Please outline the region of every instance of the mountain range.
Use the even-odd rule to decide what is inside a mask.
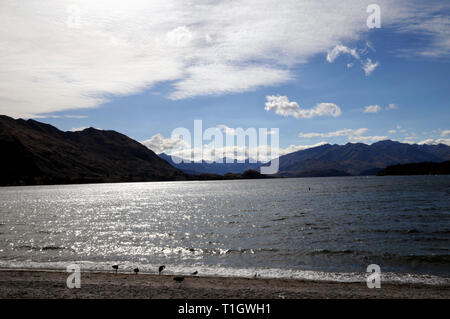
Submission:
[[[258,163],[236,163],[208,163],[204,161],[200,163],[173,163],[171,156],[164,154],[158,155],[140,143],[118,132],[91,128],[74,132],[64,132],[50,125],[33,120],[14,119],[0,114],[0,145],[2,152],[0,159],[0,185],[21,185],[114,182],[184,180],[203,179],[220,179],[222,175],[228,174],[225,179],[248,178],[261,178],[255,170],[264,164]],[[434,145],[415,145],[386,140],[369,145],[358,143],[349,143],[345,145],[332,145],[328,144],[284,155],[279,158],[279,172],[276,176],[295,177],[366,175],[373,175],[390,165],[427,162],[442,162],[450,160],[450,147],[444,144]]]
[[[52,126],[33,120],[14,119],[6,116],[0,116],[0,145],[2,152],[0,159],[0,185],[22,185],[100,182],[147,181],[187,179],[185,174],[159,157],[152,151],[141,144],[118,132],[89,128],[82,131],[72,132],[63,132]]]
[[[279,158],[279,174],[285,176],[325,176],[328,170],[331,176],[346,175],[375,175],[382,169],[388,166],[398,164],[425,162],[441,162],[450,160],[450,146],[442,144],[436,145],[422,145],[402,143],[389,140],[385,140],[369,145],[358,143],[350,143],[343,145],[333,145],[327,144],[316,147],[287,154]]]
[[[181,158],[171,156],[164,153],[162,153],[158,156],[165,160],[173,166],[188,174],[198,175],[199,174],[216,174],[223,175],[229,173],[242,173],[248,170],[256,170],[264,163],[258,162],[253,163],[248,158],[244,163],[240,163],[236,160],[229,160],[228,164],[226,158],[216,162],[210,163],[203,161],[199,163],[191,162],[181,162]],[[174,160],[175,160],[181,163],[175,163]]]
[[[361,143],[350,143],[343,145],[333,145],[327,144],[287,154],[279,158],[279,171],[277,175],[291,177],[349,176],[354,175],[375,175],[381,170],[391,165],[408,163],[431,162],[441,162],[450,160],[450,147],[444,144],[434,145],[422,145],[403,143],[386,140],[369,145]],[[266,165],[261,163],[249,163],[249,159],[242,163],[225,163],[225,159],[218,163],[208,163],[204,161],[200,163],[183,162],[178,164],[173,161],[170,155],[163,153],[158,155],[186,174],[212,174],[241,173],[249,169],[254,170]]]

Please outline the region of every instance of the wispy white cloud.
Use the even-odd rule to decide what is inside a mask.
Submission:
[[[365,143],[376,142],[386,140],[390,139],[389,138],[388,136],[350,136],[349,139],[349,141],[354,142]]]
[[[419,142],[416,144],[422,145],[427,144],[432,145],[445,144],[450,146],[450,139],[446,138],[441,138],[443,139],[427,139]]]
[[[314,133],[316,132],[308,133],[299,133],[299,137],[306,138],[323,137],[321,138],[333,137],[348,136],[346,137],[355,136],[360,136],[366,133],[368,130],[367,128],[351,129],[349,129],[345,128],[345,129],[324,133]]]
[[[450,136],[450,130],[445,130],[441,132],[441,136],[443,137]]]
[[[236,130],[233,128],[231,128],[225,125],[217,125],[216,127],[225,134],[228,135],[236,135]]]
[[[368,76],[379,66],[379,62],[371,62],[373,61],[369,58],[364,62],[363,63],[362,67],[364,71],[366,76]]]
[[[71,132],[82,131],[88,128],[87,126],[82,126],[84,127],[75,127],[71,128],[70,132],[71,130]]]
[[[141,143],[158,154],[163,153],[171,153],[177,150],[181,150],[185,149],[190,148],[190,144],[186,143],[183,139],[179,138],[165,138],[159,133],[147,140],[141,141]]]
[[[89,117],[85,115],[72,115],[68,114],[64,115],[59,115],[51,114],[45,115],[41,114],[41,115],[34,116],[34,118],[52,118],[54,119],[59,118],[63,118],[80,119],[85,119]]]
[[[450,136],[450,130],[446,130],[436,129],[428,132],[424,131],[418,134],[408,129],[408,130],[403,129],[398,132],[404,133],[403,141],[404,143],[424,145],[424,144],[435,145],[441,144],[445,144],[450,146],[450,138],[447,137]]]
[[[450,18],[449,20],[450,4],[448,1],[435,1],[431,0],[426,2],[420,1],[421,2],[412,1],[404,4],[404,8],[401,10],[402,22],[397,25],[397,31],[400,32],[417,34],[428,40],[427,45],[399,49],[400,56],[419,56],[431,58],[447,57],[450,53]]]
[[[388,110],[395,110],[399,109],[399,106],[396,104],[392,103],[390,104],[385,108]]]
[[[355,59],[360,60],[360,57],[356,50],[357,49],[352,49],[340,44],[336,45],[330,52],[329,51],[326,58],[329,63],[332,63],[339,55],[343,54],[347,54],[353,56]]]
[[[366,106],[364,110],[364,113],[377,113],[381,111],[381,107],[378,105],[368,105],[370,106]]]
[[[75,0],[30,0],[26,2],[0,1],[0,41],[2,45],[0,84],[0,113],[18,117],[35,117],[40,114],[82,108],[95,107],[117,96],[134,94],[153,87],[156,83],[167,83],[174,88],[168,95],[170,99],[181,99],[204,95],[211,95],[252,90],[262,86],[274,86],[292,79],[291,68],[342,43],[350,43],[362,37],[368,32],[365,10],[370,1],[353,0],[328,2],[309,0],[214,1],[189,2],[170,0],[121,0],[99,1]],[[383,8],[383,27],[395,24],[410,23],[419,14],[423,22],[404,26],[403,32],[425,32],[431,40],[433,48],[423,48],[423,55],[447,54],[448,50],[448,18],[420,14],[423,10],[403,0],[396,1],[378,0],[378,4]]]
[[[273,135],[277,132],[274,130],[269,130],[263,134],[267,135]]]
[[[210,64],[191,66],[186,69],[187,77],[174,84],[175,90],[170,96],[171,99],[176,100],[192,97],[199,95],[216,95],[234,92],[245,92],[263,86],[278,84],[290,80],[292,77],[288,70],[274,68],[262,66],[234,66],[214,63]]]
[[[89,128],[90,127],[85,126],[81,126],[83,127],[74,127],[69,130],[72,132],[82,131]],[[102,130],[102,128],[94,128],[98,130]]]
[[[386,107],[385,108],[380,106],[381,105],[376,104],[365,106],[363,112],[366,113],[372,113],[372,114],[380,112],[384,110],[388,111],[392,110],[396,110],[400,107],[396,104],[391,103]],[[396,128],[399,129],[399,127]]]
[[[288,97],[284,96],[276,95],[278,96],[273,95],[271,96],[266,96],[265,111],[272,111],[279,115],[286,116],[292,116],[296,118],[304,118],[308,119],[319,116],[328,116],[337,117],[342,114],[340,107],[333,103],[319,103],[314,107],[310,109],[302,109],[297,102],[293,101],[289,101]]]
[[[388,136],[365,136],[364,134],[368,132],[368,128],[350,129],[345,128],[340,130],[324,133],[318,133],[314,132],[308,133],[299,133],[299,137],[304,138],[314,138],[318,137],[323,138],[328,138],[345,137],[351,142],[375,142],[388,139]]]
[[[341,44],[335,46],[332,50],[328,52],[326,59],[329,63],[333,63],[337,57],[338,57],[342,54],[346,54],[351,56],[357,60],[361,63],[361,67],[364,71],[366,76],[368,76],[379,66],[379,62],[373,62],[369,57],[365,61],[360,55],[356,49],[353,49]],[[372,45],[367,42],[365,49],[361,50],[361,54],[366,54],[369,48],[373,49]],[[353,63],[347,63],[347,68],[351,68],[353,65]]]
[[[207,161],[213,161],[224,158],[235,159],[239,161],[243,161],[250,158],[262,162],[266,162],[276,157],[297,151],[315,147],[326,144],[326,142],[321,142],[309,145],[300,144],[296,145],[292,144],[285,148],[279,147],[277,151],[272,153],[272,149],[270,145],[263,144],[251,147],[244,145],[239,146],[235,145],[218,147],[213,143],[205,143],[202,148],[196,148],[180,139],[165,138],[160,134],[156,134],[151,139],[140,142],[144,145],[158,154],[165,153],[169,155],[184,159],[201,159]]]

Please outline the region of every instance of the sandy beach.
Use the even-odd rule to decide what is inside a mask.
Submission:
[[[114,299],[118,298],[131,299],[137,298],[148,299],[211,299],[231,298],[254,299],[285,299],[336,298],[348,299],[353,298],[399,298],[413,299],[417,298],[450,299],[450,286],[438,286],[418,284],[406,284],[388,283],[382,284],[381,289],[368,289],[365,283],[348,283],[309,281],[288,279],[237,278],[221,277],[208,277],[186,276],[183,282],[178,283],[173,280],[174,276],[169,275],[106,273],[85,272],[81,274],[81,289],[67,289],[66,282],[68,273],[55,271],[19,270],[0,270],[0,299],[28,299],[32,298],[43,299],[69,299],[74,298],[87,299],[91,298]]]

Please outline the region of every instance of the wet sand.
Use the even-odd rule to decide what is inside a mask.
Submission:
[[[65,272],[32,270],[0,270],[0,299],[23,299],[34,298],[43,299],[79,298],[83,299],[96,298],[116,299],[121,298],[129,299],[134,298],[151,299],[222,299],[231,298],[254,299],[271,299],[338,298],[342,299],[355,298],[399,298],[408,299],[417,298],[450,299],[450,286],[442,286],[415,284],[381,283],[381,289],[368,289],[366,283],[348,283],[313,281],[285,279],[242,278],[185,276],[184,282],[178,283],[173,280],[174,276],[167,275],[110,273],[103,273],[85,272],[81,273],[81,288],[68,289],[66,285],[66,281],[69,274]]]

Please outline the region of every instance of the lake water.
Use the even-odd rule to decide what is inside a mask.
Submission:
[[[120,271],[127,272],[138,266],[142,272],[155,273],[159,265],[165,264],[167,273],[187,274],[197,269],[201,275],[249,276],[257,273],[262,277],[277,277],[348,281],[365,280],[367,265],[379,264],[384,280],[441,284],[450,282],[450,176],[410,176],[406,177],[349,177],[216,181],[164,182],[16,187],[0,187],[0,268],[40,268],[63,269],[70,263],[77,262],[86,270],[111,271],[111,264],[120,264]]]

